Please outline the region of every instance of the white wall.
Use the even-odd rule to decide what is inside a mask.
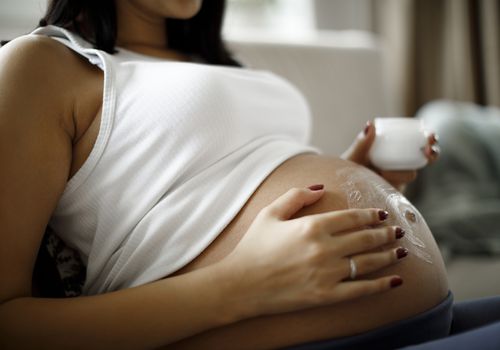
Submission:
[[[0,39],[11,39],[15,37],[26,33],[34,29],[37,25],[45,10],[47,0],[0,0]]]
[[[372,31],[373,29],[372,0],[314,0],[316,26],[318,29],[335,30],[355,30]]]
[[[305,33],[309,33],[316,29],[313,0],[227,0],[227,9],[224,27],[225,34],[229,36],[245,36],[247,32],[253,33],[258,32],[267,32],[285,37],[301,36]]]

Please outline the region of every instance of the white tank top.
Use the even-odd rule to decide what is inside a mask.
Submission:
[[[97,139],[88,159],[68,183],[48,224],[68,245],[79,251],[88,269],[83,294],[96,294],[139,285],[163,278],[186,265],[202,252],[227,226],[266,177],[283,162],[295,155],[317,150],[307,145],[310,132],[310,114],[306,101],[298,90],[285,80],[269,72],[231,67],[173,61],[154,58],[118,48],[119,52],[112,55],[97,49],[75,34],[55,25],[35,29],[33,34],[50,36],[86,58],[104,71],[104,82],[101,123]]]

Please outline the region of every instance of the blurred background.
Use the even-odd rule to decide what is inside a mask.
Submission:
[[[229,0],[223,34],[234,51],[247,66],[272,70],[293,82],[304,94],[310,103],[315,121],[312,142],[327,153],[340,154],[362,128],[365,121],[380,115],[418,117],[440,136],[441,160],[421,172],[417,181],[408,189],[408,195],[425,217],[435,236],[445,257],[452,287],[458,299],[500,294],[500,148],[500,0]],[[46,0],[0,0],[0,39],[11,39],[34,29],[46,6]]]

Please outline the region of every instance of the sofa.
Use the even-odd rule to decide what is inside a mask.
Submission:
[[[352,142],[354,138],[364,127],[366,122],[376,116],[386,115],[388,105],[383,70],[383,65],[380,45],[376,38],[367,33],[346,31],[347,32],[321,32],[317,34],[296,39],[258,35],[252,35],[228,38],[230,48],[243,65],[251,68],[269,70],[287,79],[300,89],[308,101],[314,118],[311,139],[313,145],[318,147],[327,154],[337,155],[344,151]]]

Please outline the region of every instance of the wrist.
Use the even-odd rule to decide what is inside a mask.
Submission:
[[[253,297],[252,288],[248,278],[240,269],[236,268],[235,264],[225,259],[211,266],[212,269],[213,281],[218,287],[218,296],[221,306],[222,317],[230,323],[237,322],[241,320],[257,316],[260,314],[256,300],[257,298]]]

